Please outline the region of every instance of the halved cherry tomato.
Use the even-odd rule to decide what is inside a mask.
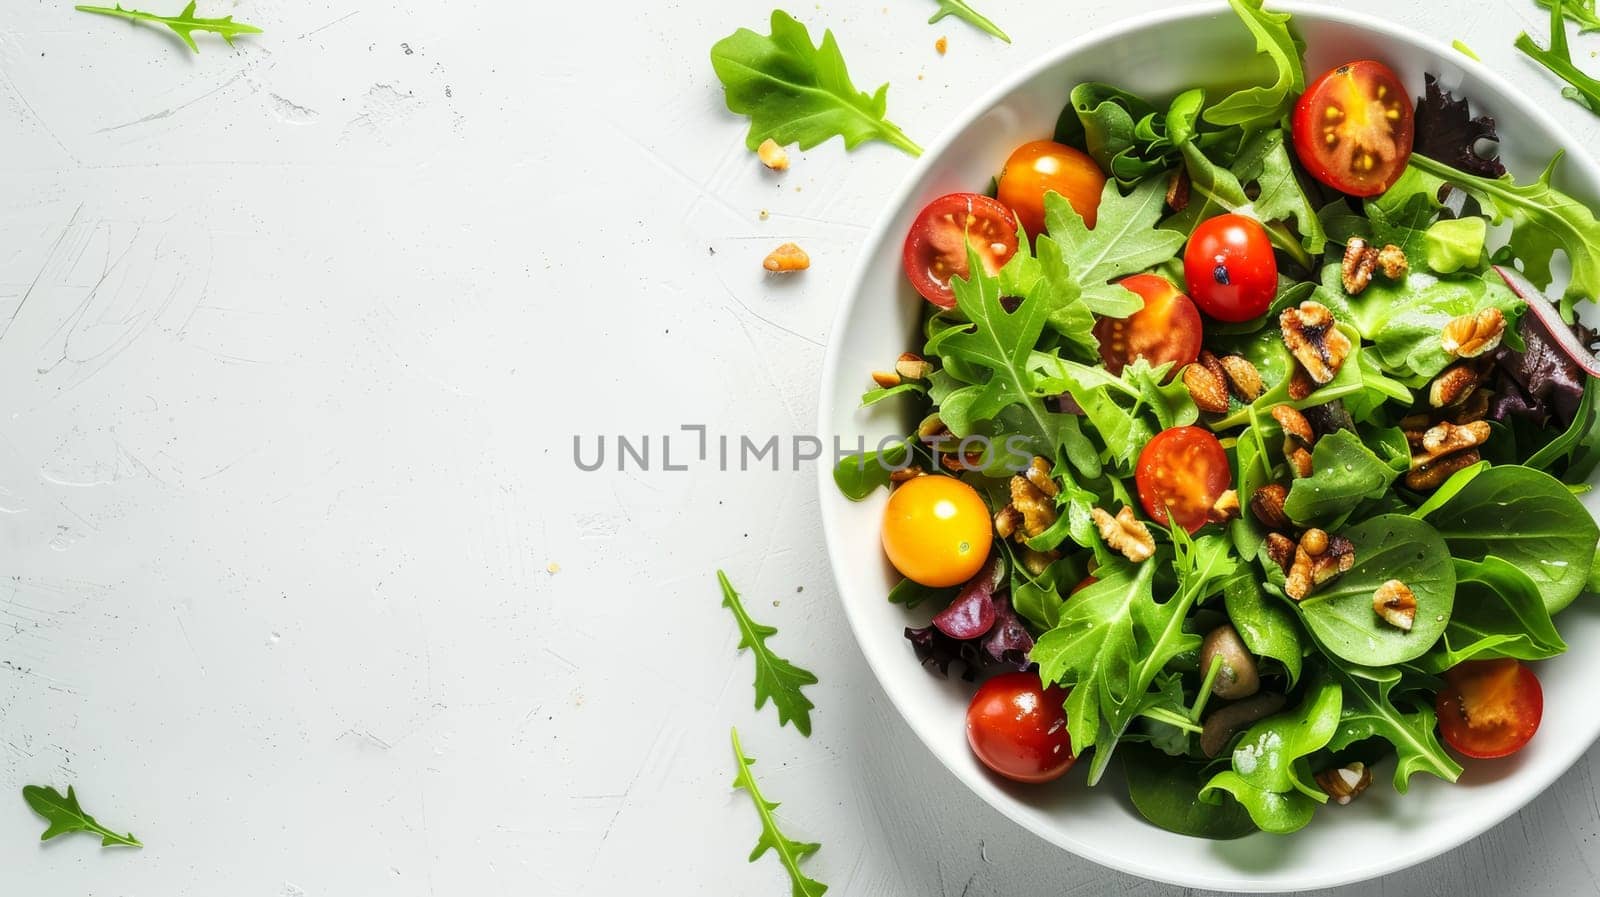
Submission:
[[[923,585],[939,588],[962,584],[975,576],[988,558],[993,538],[993,522],[987,506],[974,488],[956,478],[939,475],[926,475],[907,481],[893,491],[885,509],[881,538],[888,559],[902,575]]]
[[[1202,335],[1201,318],[1192,301],[1165,278],[1152,274],[1138,274],[1120,281],[1120,285],[1140,295],[1144,301],[1144,308],[1125,319],[1104,317],[1097,322],[1094,329],[1103,362],[1111,373],[1119,375],[1124,367],[1139,357],[1144,357],[1153,367],[1174,361],[1173,372],[1196,360],[1201,347]]]
[[[1075,594],[1098,582],[1098,578],[1091,574],[1086,576],[1070,589],[1069,595]]]
[[[967,731],[969,744],[980,761],[995,773],[1018,782],[1041,783],[1056,779],[1068,771],[1074,762],[1064,707],[1067,692],[1058,686],[1043,687],[1036,672],[1019,672],[996,676],[986,681],[974,696],[967,712]]]
[[[1446,687],[1437,694],[1436,707],[1441,733],[1454,750],[1470,758],[1489,759],[1504,757],[1521,749],[1533,736],[1541,722],[1543,706],[1542,688],[1535,674],[1525,665],[1514,659],[1463,662],[1445,673]]]
[[[1264,228],[1254,219],[1235,214],[1224,214],[1206,220],[1198,226],[1188,242],[1184,257],[1184,273],[1195,302],[1208,316],[1224,322],[1244,322],[1260,316],[1267,311],[1276,294],[1278,283],[1277,265],[1272,246]]]
[[[1300,99],[1293,113],[1293,142],[1300,160],[1314,178],[1333,188],[1355,196],[1372,196],[1384,192],[1400,178],[1413,151],[1414,111],[1410,96],[1397,75],[1381,61],[1361,60],[1334,68],[1311,84]]]
[[[998,178],[997,199],[1014,211],[1028,233],[1035,236],[1045,231],[1044,197],[1049,192],[1059,193],[1084,220],[1087,227],[1094,228],[1106,178],[1092,157],[1075,148],[1048,140],[1025,143],[1012,152]]]
[[[903,267],[912,284],[925,299],[943,308],[953,308],[956,302],[949,283],[953,276],[968,277],[968,247],[974,251],[988,273],[995,274],[1017,252],[1017,221],[1011,210],[993,198],[973,193],[954,193],[935,199],[921,211],[909,231],[903,250]]]
[[[1192,534],[1206,524],[1218,499],[1231,485],[1234,478],[1224,450],[1217,438],[1206,429],[1194,426],[1166,429],[1144,446],[1137,463],[1135,477],[1141,504],[1152,520],[1165,525],[1171,520]]]

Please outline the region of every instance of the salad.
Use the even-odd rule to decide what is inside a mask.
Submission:
[[[908,652],[933,672],[978,682],[966,718],[974,754],[999,777],[1039,784],[1063,777],[1081,757],[1093,785],[1118,761],[1134,807],[1158,827],[1211,839],[1303,828],[1321,804],[1349,804],[1382,768],[1401,793],[1419,773],[1455,782],[1464,765],[1511,756],[1536,736],[1544,705],[1535,662],[1566,650],[1555,621],[1563,609],[1596,586],[1598,527],[1579,500],[1600,457],[1600,415],[1575,305],[1600,294],[1600,221],[1551,183],[1559,155],[1537,180],[1519,184],[1485,148],[1498,139],[1494,124],[1434,80],[1408,86],[1384,62],[1363,58],[1308,78],[1293,22],[1253,0],[1229,0],[1277,78],[1233,92],[1191,88],[1164,105],[1105,83],[1075,85],[1053,136],[1016,147],[987,192],[944,195],[923,208],[905,239],[904,273],[927,303],[920,351],[903,355],[862,400],[913,403],[914,433],[838,465],[834,480],[854,500],[889,487],[881,541],[902,582],[886,597],[931,623],[907,627]],[[1529,298],[1565,277],[1559,310]]]

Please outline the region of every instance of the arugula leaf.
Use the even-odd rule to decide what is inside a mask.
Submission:
[[[1301,186],[1288,150],[1285,132],[1279,128],[1258,133],[1242,148],[1231,170],[1242,184],[1255,183],[1259,191],[1250,205],[1255,216],[1266,221],[1294,220],[1302,235],[1302,246],[1313,254],[1322,251],[1327,239],[1316,210]]]
[[[1204,116],[1206,121],[1221,126],[1239,125],[1252,130],[1273,125],[1284,117],[1306,85],[1303,61],[1304,43],[1294,31],[1290,14],[1269,12],[1263,8],[1264,0],[1229,0],[1230,5],[1255,38],[1258,53],[1268,57],[1278,73],[1271,85],[1253,87],[1238,91],[1207,109]]]
[[[1563,96],[1576,102],[1593,113],[1600,114],[1600,81],[1583,72],[1572,61],[1563,15],[1563,0],[1555,0],[1551,4],[1551,36],[1549,49],[1539,47],[1526,32],[1521,32],[1514,43],[1515,47],[1558,76],[1569,85],[1561,91]]]
[[[1300,707],[1256,723],[1245,733],[1232,754],[1232,768],[1218,773],[1201,789],[1200,798],[1208,802],[1219,799],[1218,791],[1230,794],[1245,807],[1255,824],[1266,832],[1287,833],[1300,829],[1310,821],[1316,805],[1328,797],[1310,781],[1305,758],[1330,743],[1340,723],[1342,695],[1339,685],[1324,675],[1310,686]]]
[[[928,23],[933,25],[948,16],[953,15],[984,32],[1009,44],[1012,40],[996,24],[978,12],[963,0],[936,0],[940,9],[929,18]]]
[[[756,623],[748,614],[724,572],[718,569],[717,575],[723,596],[722,604],[732,611],[741,633],[738,649],[751,649],[754,658],[756,675],[754,682],[756,709],[761,709],[770,697],[778,713],[780,725],[791,722],[800,733],[808,738],[811,733],[810,711],[815,706],[801,691],[804,686],[817,684],[817,677],[812,673],[773,653],[765,641],[777,633],[777,628]]]
[[[868,140],[881,140],[915,157],[923,150],[885,117],[887,83],[871,95],[857,90],[852,84],[841,52],[830,30],[825,32],[820,47],[813,47],[807,28],[781,9],[772,11],[770,37],[742,28],[713,45],[710,56],[713,67],[724,88],[727,107],[733,112],[751,117],[746,143],[753,152],[768,137],[784,145],[795,143],[806,150],[838,135],[850,150]]]
[[[1411,713],[1401,712],[1393,705],[1391,694],[1401,679],[1401,673],[1394,668],[1378,669],[1359,666],[1345,666],[1335,663],[1332,668],[1343,689],[1343,706],[1334,736],[1327,745],[1330,750],[1337,751],[1370,737],[1380,737],[1394,746],[1398,760],[1394,777],[1394,787],[1401,793],[1407,792],[1410,777],[1418,772],[1426,772],[1448,782],[1456,782],[1463,769],[1441,746],[1435,734],[1435,715],[1431,706],[1422,703]]]
[[[101,847],[114,846],[143,847],[142,843],[131,834],[119,834],[104,827],[81,808],[73,787],[69,786],[67,793],[64,797],[53,787],[27,786],[22,789],[22,795],[31,809],[50,823],[39,839],[45,841],[64,834],[79,832],[85,832],[101,837]]]
[[[1413,154],[1410,165],[1439,182],[1455,185],[1484,204],[1485,210],[1494,209],[1493,223],[1510,222],[1509,250],[1522,262],[1523,273],[1541,289],[1552,283],[1551,262],[1555,250],[1564,251],[1571,265],[1571,278],[1561,301],[1563,317],[1572,321],[1577,301],[1600,296],[1600,223],[1586,205],[1554,188],[1550,182],[1563,154],[1558,152],[1536,182],[1518,186],[1510,176],[1492,180],[1464,173],[1427,157]]]
[[[217,33],[229,46],[233,46],[233,38],[242,35],[263,33],[261,28],[243,23],[235,23],[231,15],[219,18],[203,18],[195,16],[197,3],[192,0],[178,16],[163,16],[143,11],[124,9],[118,4],[112,8],[83,5],[74,6],[77,11],[122,18],[135,22],[146,22],[168,26],[192,51],[199,53],[199,48],[191,35],[196,31]]]
[[[862,395],[861,400],[861,407],[869,407],[894,396],[907,394],[926,395],[929,387],[923,383],[915,381],[906,381],[890,387],[875,387]]]
[[[1304,650],[1300,634],[1302,629],[1293,612],[1280,601],[1269,601],[1254,576],[1239,576],[1230,581],[1224,591],[1225,607],[1230,621],[1252,654],[1275,659],[1283,665],[1291,687],[1298,681],[1301,671]]]
[[[1294,480],[1284,504],[1284,510],[1291,520],[1302,526],[1318,524],[1328,529],[1337,529],[1363,501],[1382,498],[1399,473],[1366,446],[1357,434],[1348,430],[1340,430],[1318,439],[1313,450],[1312,476]]]
[[[1551,615],[1567,607],[1582,591],[1600,539],[1600,527],[1574,495],[1558,480],[1548,474],[1521,466],[1496,464],[1465,480],[1444,502],[1429,510],[1427,516],[1447,543],[1450,554],[1459,559],[1481,561],[1491,554],[1511,563],[1533,579]],[[1444,488],[1451,487],[1459,473]]]
[[[1200,801],[1198,795],[1206,779],[1203,765],[1183,758],[1171,757],[1144,745],[1132,745],[1120,751],[1131,800],[1138,812],[1148,821],[1166,830],[1195,837],[1223,840],[1238,838],[1257,830],[1243,806],[1231,798],[1218,805]]]
[[[1523,660],[1543,659],[1563,653],[1566,648],[1543,602],[1537,585],[1525,572],[1504,560],[1490,555],[1481,562],[1455,560],[1458,602],[1440,643],[1411,665],[1424,672],[1441,673],[1459,663],[1478,658],[1512,657]]]
[[[747,791],[756,807],[762,824],[762,832],[755,847],[747,860],[753,863],[769,850],[776,854],[789,876],[792,886],[792,897],[820,897],[827,892],[828,886],[805,875],[799,867],[800,860],[820,850],[821,844],[813,842],[797,842],[785,836],[780,829],[773,812],[781,805],[765,799],[750,769],[755,761],[744,754],[736,728],[731,730],[732,745],[738,771],[733,784],[733,788]]]
[[[1549,9],[1559,7],[1563,16],[1579,25],[1581,34],[1600,31],[1600,17],[1596,11],[1596,0],[1567,0],[1558,4],[1558,0],[1535,0],[1539,6]]]
[[[1341,533],[1354,544],[1355,562],[1352,569],[1315,591],[1296,605],[1306,626],[1329,655],[1350,663],[1372,666],[1388,666],[1416,659],[1426,652],[1444,630],[1451,615],[1455,594],[1455,577],[1445,540],[1427,523],[1405,515],[1389,514],[1371,518]],[[1381,619],[1374,611],[1373,595],[1390,578],[1404,582],[1414,592],[1419,610],[1411,631],[1400,630]],[[1269,575],[1282,576],[1275,567]]]
[[[1122,370],[1121,379],[1138,390],[1142,405],[1154,414],[1161,430],[1191,425],[1198,421],[1199,411],[1181,377],[1172,377],[1170,382],[1164,382],[1173,367],[1170,363],[1153,368],[1144,357],[1140,356]]]
[[[1064,197],[1051,191],[1044,198],[1047,231],[1062,249],[1061,259],[1072,278],[1081,288],[1081,301],[1093,313],[1126,318],[1144,306],[1137,294],[1109,282],[1145,270],[1174,257],[1185,241],[1181,234],[1155,228],[1165,209],[1165,186],[1158,178],[1142,182],[1126,197],[1110,182],[1105,186],[1092,231]]]

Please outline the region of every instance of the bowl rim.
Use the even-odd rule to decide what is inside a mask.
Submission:
[[[1458,824],[1452,835],[1423,847],[1391,851],[1378,863],[1341,872],[1310,874],[1290,870],[1263,881],[1242,871],[1237,878],[1169,873],[1160,864],[1135,865],[1055,828],[1037,829],[1014,801],[991,801],[977,785],[982,774],[952,765],[907,712],[879,665],[887,659],[868,647],[864,621],[839,585],[847,579],[834,546],[840,537],[828,507],[830,492],[837,493],[830,465],[817,464],[818,486],[823,499],[819,508],[829,567],[852,633],[875,679],[899,714],[929,752],[973,794],[1026,831],[1097,864],[1146,879],[1191,888],[1234,892],[1297,891],[1341,886],[1370,880],[1415,866],[1469,843],[1521,810],[1572,768],[1600,737],[1600,720],[1590,741],[1570,740],[1534,776],[1525,797]],[[824,445],[837,436],[832,425],[840,376],[841,340],[833,337],[849,326],[871,270],[869,249],[882,243],[924,176],[979,117],[1046,70],[1105,41],[1130,35],[1151,27],[1232,12],[1226,0],[1207,0],[1138,14],[1064,42],[1022,66],[962,110],[906,173],[866,236],[833,322],[822,363],[817,431]],[[1425,49],[1438,58],[1445,58],[1523,107],[1522,111],[1555,138],[1565,158],[1584,169],[1589,181],[1600,185],[1600,167],[1579,143],[1554,115],[1486,64],[1432,37],[1388,20],[1319,3],[1296,0],[1270,0],[1271,11],[1315,18],[1366,31],[1384,38]]]

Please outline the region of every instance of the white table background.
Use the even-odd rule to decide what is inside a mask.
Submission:
[[[168,35],[70,11],[70,0],[10,0],[0,12],[0,871],[6,893],[37,895],[778,895],[789,889],[775,860],[744,863],[759,828],[748,798],[732,791],[728,726],[737,724],[791,835],[825,843],[806,868],[843,895],[1175,894],[1053,849],[978,803],[914,739],[867,672],[836,602],[818,528],[813,472],[577,472],[572,435],[668,433],[687,423],[762,437],[810,432],[821,353],[859,241],[911,160],[880,145],[847,155],[836,142],[796,155],[790,174],[770,175],[742,148],[743,123],[725,112],[706,53],[738,25],[764,28],[769,6],[743,0],[594,4],[421,0],[346,5],[293,0],[212,0],[202,14],[232,13],[267,30],[230,50],[207,34],[196,57]],[[1017,39],[1008,47],[950,20],[929,28],[930,0],[795,6],[808,25],[834,27],[859,87],[891,81],[890,116],[924,144],[997,79],[1076,32],[1161,5],[1151,0],[1098,4],[989,0],[979,4]],[[1449,895],[1597,894],[1600,751],[1486,838],[1364,892]],[[1600,127],[1509,46],[1517,30],[1547,28],[1532,0],[1350,1],[1445,39],[1462,38],[1593,145]],[[712,577],[725,567],[759,619],[781,627],[773,646],[821,675],[811,740],[752,710],[751,669]],[[14,794],[27,783],[76,785],[89,812],[146,840],[144,851],[103,850],[82,836],[38,845],[41,824]],[[785,239],[809,249],[814,268],[782,283],[762,276],[759,259]]]

